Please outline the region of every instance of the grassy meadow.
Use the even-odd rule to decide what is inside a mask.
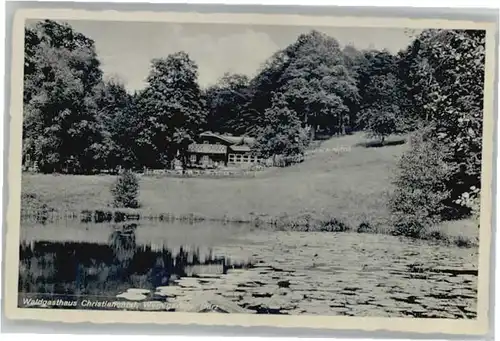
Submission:
[[[360,225],[365,227],[365,232],[377,232],[386,233],[390,231],[387,197],[392,192],[391,179],[398,159],[408,146],[402,137],[389,139],[386,146],[370,146],[363,134],[337,137],[325,141],[308,155],[304,162],[287,168],[273,168],[258,172],[254,178],[179,178],[156,176],[144,176],[140,178],[139,212],[144,215],[156,216],[169,213],[178,216],[193,215],[215,220],[247,221],[274,220],[293,222],[306,220],[313,223],[333,221],[350,230],[358,230]],[[36,209],[44,205],[50,210],[79,213],[83,210],[91,210],[111,208],[112,199],[110,188],[116,177],[107,175],[83,176],[65,175],[22,174],[22,205],[25,210]],[[441,239],[474,241],[477,235],[477,228],[469,221],[460,221],[446,224],[445,228],[435,227],[431,231]]]

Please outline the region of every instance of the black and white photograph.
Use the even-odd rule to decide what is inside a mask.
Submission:
[[[78,311],[90,316],[104,312],[154,313],[167,322],[179,313],[194,313],[223,321],[239,315],[265,323],[273,318],[322,317],[325,324],[359,318],[379,318],[389,330],[398,328],[394,321],[420,321],[417,330],[452,322],[456,328],[487,324],[493,142],[492,84],[487,84],[487,44],[491,26],[448,24],[443,27],[387,20],[386,24],[370,27],[365,19],[337,26],[335,20],[237,22],[154,20],[117,13],[113,16],[51,16],[49,10],[46,17],[25,17],[13,43],[21,46],[22,54],[11,57],[21,90],[12,89],[12,97],[19,98],[18,111],[11,113],[19,133],[11,136],[10,170],[18,168],[19,187],[8,217],[19,226],[9,225],[8,248],[14,256],[8,259],[10,298],[17,311],[43,315],[57,311],[62,318]]]

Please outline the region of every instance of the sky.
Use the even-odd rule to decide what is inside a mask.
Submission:
[[[149,72],[151,59],[165,57],[172,53],[184,50],[198,64],[199,84],[204,87],[214,84],[225,72],[246,74],[250,77],[256,74],[261,65],[275,52],[294,42],[300,34],[308,32],[313,29],[323,32],[337,39],[342,46],[350,44],[360,49],[368,48],[387,49],[394,53],[408,45],[411,39],[404,28],[366,28],[283,26],[276,26],[220,24],[179,24],[155,22],[131,22],[85,21],[74,20],[68,22],[75,30],[94,40],[98,56],[105,77],[112,77],[120,79],[129,91],[139,90],[145,87],[145,80]]]

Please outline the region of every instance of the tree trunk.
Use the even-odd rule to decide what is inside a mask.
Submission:
[[[311,141],[315,140],[316,136],[316,127],[313,125],[308,126],[310,127],[310,139]]]

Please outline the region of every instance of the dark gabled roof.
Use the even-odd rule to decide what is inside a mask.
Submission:
[[[242,145],[244,144],[249,145],[253,145],[255,141],[255,139],[251,137],[244,136],[240,136],[222,135],[210,132],[206,131],[208,132],[201,133],[199,137],[214,137],[225,141],[233,145]]]
[[[194,153],[211,154],[224,154],[227,152],[227,148],[225,145],[205,144],[196,144],[196,143],[188,146],[188,152]]]

